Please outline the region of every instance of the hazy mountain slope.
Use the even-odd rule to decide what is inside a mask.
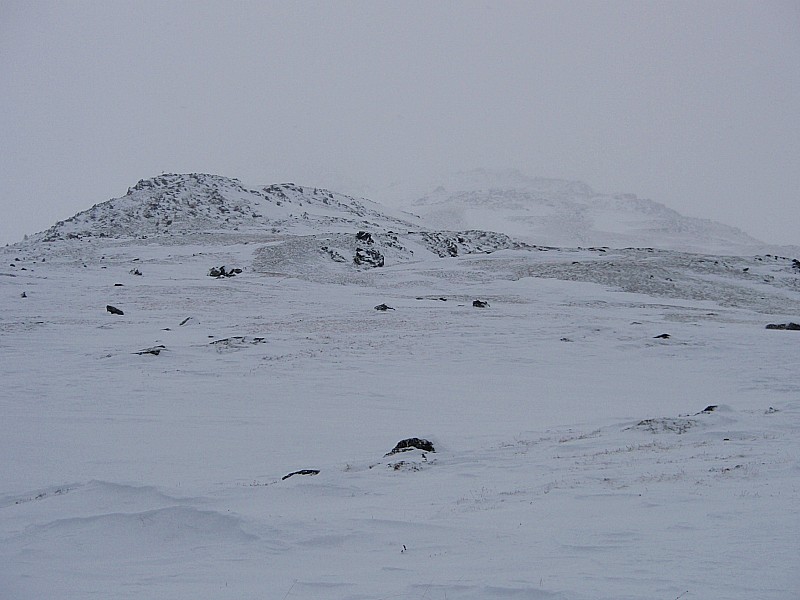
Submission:
[[[422,216],[431,226],[446,229],[483,229],[503,232],[530,243],[558,246],[595,246],[628,247],[646,246],[694,252],[734,254],[768,252],[773,248],[735,228],[708,220],[686,217],[656,202],[638,198],[631,194],[615,195],[598,194],[584,183],[542,178],[529,178],[515,171],[497,172],[478,170],[455,175],[423,194],[397,189],[386,194],[391,197],[405,196],[399,205]]]

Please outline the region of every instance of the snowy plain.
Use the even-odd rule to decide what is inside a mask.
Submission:
[[[800,597],[800,373],[800,332],[764,329],[767,323],[800,322],[800,272],[787,256],[718,256],[643,249],[518,248],[442,257],[408,241],[382,267],[369,269],[318,260],[324,253],[301,252],[281,270],[273,248],[320,245],[320,239],[248,230],[201,235],[35,240],[3,249],[0,265],[0,362],[2,366],[0,445],[0,596],[11,599],[84,598],[545,599],[790,599]],[[387,454],[399,440],[412,437],[430,439],[436,451]],[[209,278],[209,268],[222,265],[244,269],[234,278]],[[345,222],[338,222],[335,235],[354,235]],[[302,469],[320,470],[317,475],[283,476]],[[121,308],[125,315],[109,314],[106,304]]]

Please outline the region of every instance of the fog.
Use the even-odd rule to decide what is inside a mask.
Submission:
[[[99,202],[124,194],[136,181],[165,172],[207,172],[240,178],[251,185],[288,181],[366,195],[380,201],[389,186],[435,180],[437,175],[475,168],[516,169],[529,175],[581,180],[603,193],[629,192],[660,202],[683,213],[734,225],[771,244],[800,244],[800,6],[795,2],[251,2],[6,2],[0,3],[0,243],[13,242]]]

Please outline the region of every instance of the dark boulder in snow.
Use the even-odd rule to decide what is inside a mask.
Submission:
[[[311,476],[319,474],[321,470],[313,469],[302,469],[288,474],[282,477],[282,480],[285,480],[293,476],[298,475],[302,475]]]
[[[364,249],[358,246],[353,261],[356,266],[379,267],[383,267],[385,262],[384,256],[378,251],[376,249],[370,248]]]
[[[208,275],[212,277],[218,278],[227,277],[233,277],[238,274],[242,273],[242,268],[235,268],[227,270],[225,266],[218,267],[220,268],[214,267],[210,269]]]
[[[482,308],[484,308],[489,307],[489,303],[486,301],[478,300],[474,300],[472,304],[473,307]]]
[[[384,303],[381,303],[373,308],[377,311],[381,311],[396,310],[392,307],[391,307]]]
[[[671,335],[667,333],[664,333],[653,337],[655,338],[653,339],[670,339]]]
[[[800,324],[799,324],[792,322],[788,323],[778,324],[768,324],[765,329],[784,330],[796,330],[794,331],[800,330]]]
[[[427,452],[436,452],[433,445],[429,440],[418,438],[409,438],[401,441],[388,453],[384,456],[390,456],[402,452],[418,449]]]
[[[369,232],[359,231],[356,235],[356,239],[364,242],[368,244],[374,243],[372,236]]]
[[[106,308],[107,312],[108,312],[115,315],[124,315],[123,311],[111,305],[107,305]]]
[[[158,345],[148,348],[144,349],[135,353],[139,355],[152,354],[150,355],[158,356],[161,352],[167,348],[163,345]]]

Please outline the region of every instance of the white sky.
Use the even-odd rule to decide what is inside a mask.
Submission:
[[[372,190],[470,168],[515,168],[529,175],[583,180],[600,192],[628,192],[659,201],[687,215],[711,218],[738,227],[769,243],[800,244],[800,4],[796,2],[537,2],[459,1],[253,2],[103,2],[0,0],[0,243],[14,242],[92,205],[120,195],[140,179],[166,172],[208,172],[240,178],[250,184],[290,181],[340,190]]]

